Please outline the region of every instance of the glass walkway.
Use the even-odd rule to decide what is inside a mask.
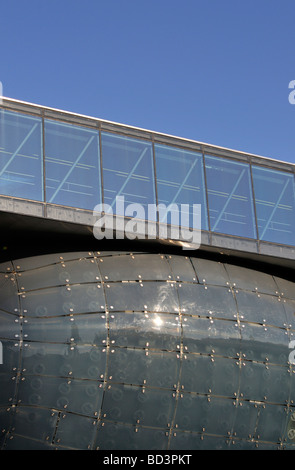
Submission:
[[[0,199],[13,198],[42,203],[42,216],[51,217],[45,208],[60,207],[92,212],[97,204],[106,203],[113,207],[116,196],[124,196],[125,204],[138,203],[147,208],[149,204],[200,204],[203,240],[205,244],[230,246],[241,242],[247,250],[260,252],[263,246],[266,254],[274,250],[280,257],[286,248],[285,255],[294,258],[295,236],[295,165],[167,135],[9,99],[4,98],[0,107]],[[0,206],[0,210],[6,210],[4,201]]]

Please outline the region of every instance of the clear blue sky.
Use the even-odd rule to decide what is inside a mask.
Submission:
[[[74,112],[270,157],[295,163],[295,106],[289,103],[289,82],[295,79],[295,0],[182,0],[11,0],[0,0],[0,76],[5,96]]]

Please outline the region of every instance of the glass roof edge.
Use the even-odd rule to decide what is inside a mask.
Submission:
[[[148,133],[157,136],[185,142],[205,147],[204,151],[213,151],[215,150],[228,152],[245,157],[246,156],[257,159],[263,164],[263,161],[270,163],[273,162],[276,164],[285,165],[289,167],[295,174],[295,164],[290,162],[260,155],[229,148],[191,139],[148,129],[138,127],[126,124],[86,115],[60,109],[32,103],[3,96],[1,99],[9,103],[13,103],[31,107],[44,111],[48,110],[48,111],[66,115],[69,116],[95,121],[123,128]],[[1,101],[0,103],[0,109],[1,107]]]

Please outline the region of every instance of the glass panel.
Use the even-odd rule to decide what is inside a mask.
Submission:
[[[285,434],[286,438],[285,439],[288,443],[288,444],[287,448],[292,449],[294,450],[295,442],[295,419],[294,408],[290,408],[287,413],[288,418],[288,422],[285,429]]]
[[[286,330],[280,328],[250,323],[241,323],[241,331],[242,335],[241,348],[243,356],[246,360],[252,360],[262,362],[267,362],[277,364],[287,365],[288,357],[290,352],[288,336],[286,334]]]
[[[234,393],[238,394],[239,386],[239,378],[240,372],[237,359],[232,358],[212,357],[208,355],[188,354],[182,364],[181,384],[183,385],[185,391],[196,392],[202,394],[210,394],[222,396],[234,397]]]
[[[120,423],[112,422],[103,422],[99,425],[94,449],[107,450],[124,450],[128,449],[133,450],[151,450],[160,449],[164,450],[168,448],[168,437],[165,430],[154,428],[145,428],[140,426],[124,425]]]
[[[100,284],[82,284],[80,285],[74,285],[70,287],[63,286],[37,290],[21,294],[21,302],[25,316],[36,316],[38,317],[51,316],[80,313],[100,312],[105,310],[105,300],[103,290]]]
[[[22,345],[19,337],[14,340],[1,340],[3,356],[2,355],[3,362],[0,366],[0,374],[8,374],[8,378],[12,381],[11,377],[15,375],[19,367],[20,349]],[[1,380],[0,378],[1,388],[2,386]]]
[[[62,285],[68,285],[78,283],[100,282],[100,276],[97,264],[94,259],[82,259],[70,261],[62,262],[39,268],[22,272],[18,280],[20,289],[25,291]]]
[[[274,278],[276,283],[278,286],[279,290],[279,294],[285,298],[293,300],[295,300],[295,295],[294,282],[292,282],[282,278],[279,278],[275,276]]]
[[[106,366],[106,359],[107,355],[105,349],[92,345],[79,345],[50,344],[34,342],[30,342],[23,348],[22,357],[22,365],[23,375],[41,375],[67,377],[83,379],[101,380],[101,376],[105,374]]]
[[[236,353],[240,350],[241,345],[239,328],[235,322],[224,320],[216,320],[214,319],[185,316],[183,326],[183,343],[188,352],[206,354],[213,354],[229,357],[235,357]]]
[[[94,417],[99,412],[103,395],[103,389],[98,387],[98,382],[87,380],[75,380],[56,377],[32,376],[26,376],[26,380],[21,382],[19,386],[19,398],[23,405],[39,406],[53,408],[58,410],[67,411]]]
[[[261,272],[247,268],[235,265],[226,264],[225,267],[231,281],[231,285],[237,288],[274,295],[278,295],[278,290],[273,278],[272,275]]]
[[[236,291],[236,298],[238,306],[239,318],[244,322],[250,322],[275,326],[283,328],[287,324],[287,319],[283,305],[283,304],[278,297],[250,292]]]
[[[14,261],[14,266],[17,271],[22,271],[26,270],[35,269],[41,267],[58,263],[63,263],[64,265],[65,261],[76,260],[80,259],[85,258],[93,257],[93,252],[81,252],[77,251],[77,252],[47,254],[44,254],[39,256],[35,256],[27,258],[21,258]]]
[[[9,313],[4,312],[0,310],[0,323],[1,327],[0,334],[0,339],[6,338],[7,339],[12,339],[19,340],[21,335],[21,320],[16,316]]]
[[[291,174],[254,166],[252,168],[257,217],[259,237],[262,240],[274,242],[282,244],[295,245],[295,194],[294,175]]]
[[[56,411],[46,409],[29,407],[21,407],[17,406],[14,417],[12,427],[13,425],[13,433],[27,437],[31,437],[38,440],[47,441],[51,442],[53,438],[55,431],[57,423],[58,417],[58,412]]]
[[[162,145],[155,145],[158,199],[159,204],[164,204],[168,207],[171,204],[190,204],[189,226],[193,228],[192,209],[192,204],[201,204],[201,228],[208,231],[206,198],[205,193],[204,172],[202,155],[198,153],[170,147]]]
[[[286,315],[286,321],[288,328],[295,329],[295,300],[291,300],[287,299],[285,300],[284,300],[283,304]]]
[[[55,450],[55,447],[53,447],[48,443],[43,442],[21,436],[15,435],[13,435],[13,438],[7,440],[5,444],[5,449],[8,450],[27,450],[25,451],[34,450]]]
[[[145,280],[165,280],[172,279],[172,273],[164,255],[155,254],[135,254],[129,255],[123,255],[103,257],[98,259],[99,268],[102,274],[104,281]]]
[[[136,347],[145,348],[147,344],[149,348],[176,351],[177,347],[180,343],[181,328],[180,323],[175,320],[175,315],[150,312],[149,313],[137,312],[117,312],[110,316],[109,323],[109,332],[111,341],[115,341],[115,345],[119,347]]]
[[[15,274],[11,273],[5,274],[0,274],[0,288],[1,294],[0,305],[0,309],[12,313],[16,314],[19,310],[18,292],[18,288],[15,276]]]
[[[260,409],[259,419],[258,420],[256,433],[262,441],[272,441],[277,443],[284,440],[281,438],[283,437],[287,422],[288,418],[288,414],[286,412],[286,406],[280,406],[276,405],[266,404],[265,406],[261,406]]]
[[[166,255],[167,258],[172,271],[173,279],[177,281],[197,282],[197,276],[193,268],[190,258],[182,256]]]
[[[175,398],[173,398],[171,390],[147,388],[129,385],[112,385],[105,395],[103,401],[102,414],[108,421],[111,420],[132,424],[138,423],[143,426],[149,426],[167,428],[167,424],[170,423],[173,417],[175,408]]]
[[[254,211],[251,186],[250,169],[249,165],[220,158],[205,156],[210,220],[212,231],[227,234],[251,238],[256,238]]]
[[[45,123],[45,154],[46,176],[46,196],[47,202],[80,208],[93,210],[95,206],[101,202],[101,191],[99,147],[99,135],[98,131],[67,124],[46,120]]]
[[[245,361],[244,365],[241,369],[240,386],[240,392],[245,400],[250,400],[265,401],[282,404],[287,403],[289,399],[291,380],[290,372],[287,367],[278,366],[271,364],[267,365],[267,364]]]
[[[110,309],[114,311],[138,311],[179,313],[179,306],[176,288],[174,284],[167,282],[145,282],[141,283],[132,281],[134,282],[111,283],[107,284],[106,295]]]
[[[237,439],[241,439],[246,438],[251,439],[255,433],[257,422],[258,417],[260,413],[259,408],[256,403],[250,402],[246,400],[240,402],[239,406],[236,407],[236,418],[234,424],[233,432],[236,435]],[[243,442],[243,449],[245,444]]]
[[[75,449],[75,448],[85,450],[89,449],[93,443],[97,428],[96,423],[93,419],[82,416],[72,414],[68,413],[63,413],[61,418],[59,421],[57,430],[55,438],[55,443],[61,446],[67,446]],[[79,432],[75,432],[74,430],[79,430]]]
[[[0,443],[0,447],[2,451],[2,446],[5,440],[6,436],[11,427],[11,423],[15,412],[15,407],[11,408],[12,407],[0,407],[0,420],[1,424]]]
[[[195,269],[200,283],[227,286],[229,285],[229,278],[224,266],[222,263],[205,259],[190,258]]]
[[[236,409],[232,399],[212,397],[210,398],[196,394],[190,393],[184,393],[182,399],[178,400],[175,422],[177,424],[180,431],[186,431],[201,432],[205,428],[206,433],[215,434],[224,436],[231,431],[234,422]]]
[[[178,381],[180,372],[180,360],[177,359],[177,353],[162,351],[146,351],[142,349],[115,348],[113,353],[109,356],[108,371],[114,382],[135,385],[142,385],[146,384],[151,387],[168,388],[172,390],[174,386]]]
[[[125,204],[138,203],[144,207],[145,215],[145,219],[155,220],[154,216],[148,218],[148,204],[156,204],[152,148],[152,144],[148,142],[102,132],[103,183],[104,187],[104,202],[112,207],[113,212],[121,215],[125,214],[123,210],[116,209],[116,196],[124,197]]]
[[[0,190],[1,194],[41,201],[43,200],[43,168],[42,119],[3,110],[0,110]]]
[[[184,284],[186,283],[180,285],[178,290],[181,309],[181,312],[186,315],[190,314],[210,317],[234,320],[237,315],[237,310],[235,301],[231,290],[225,287],[219,286],[206,286],[198,284]]]
[[[105,315],[97,313],[88,314],[84,313],[83,315],[68,316],[68,315],[50,318],[34,318],[27,317],[23,327],[23,331],[26,336],[25,341],[38,341],[68,343],[82,344],[101,345],[103,340],[106,340],[107,336],[107,332]]]
[[[6,262],[0,264],[0,273],[9,273],[9,272],[14,270],[13,265],[10,261],[6,261]]]
[[[10,374],[4,373],[3,375],[0,371],[0,381],[1,385],[0,390],[0,406],[7,406],[12,404],[15,394],[16,386],[16,382],[15,377],[12,377],[12,373]]]
[[[169,445],[169,450],[192,450],[190,449],[199,450],[217,450],[226,449],[230,446],[232,441],[225,438],[226,437],[212,436],[198,433],[182,431],[177,430],[177,432],[173,432],[171,438]]]

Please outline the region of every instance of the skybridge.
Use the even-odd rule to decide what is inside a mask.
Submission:
[[[94,222],[93,211],[96,206],[103,203],[115,208],[116,196],[124,197],[125,204],[140,203],[145,208],[152,204],[176,204],[201,204],[201,249],[265,260],[276,258],[279,264],[288,264],[295,259],[295,165],[280,161],[112,122],[6,98],[4,98],[0,107],[0,194],[1,228],[12,226],[16,229],[27,227],[31,230],[67,231],[78,234],[90,234]],[[179,246],[180,240],[170,240],[170,245]],[[156,226],[160,222],[156,213],[152,218]]]

